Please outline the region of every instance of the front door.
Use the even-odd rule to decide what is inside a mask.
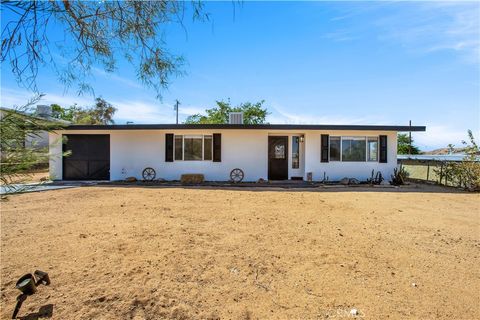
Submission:
[[[288,136],[269,136],[268,141],[268,180],[288,180]]]

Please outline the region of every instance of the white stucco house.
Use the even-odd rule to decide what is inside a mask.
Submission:
[[[258,125],[236,124],[131,124],[127,125],[71,125],[49,135],[50,147],[50,175],[53,180],[121,180],[133,176],[141,180],[143,170],[148,167],[153,168],[156,172],[156,176],[169,180],[179,180],[182,174],[203,174],[207,181],[229,181],[231,169],[240,168],[244,173],[244,181],[301,179],[306,180],[309,176],[315,181],[321,180],[326,176],[332,181],[337,181],[345,177],[365,180],[371,176],[372,169],[381,172],[384,177],[390,177],[397,164],[397,132],[408,131],[425,131],[425,126],[351,125],[302,125],[266,124]],[[70,151],[70,155],[63,156],[64,151]]]

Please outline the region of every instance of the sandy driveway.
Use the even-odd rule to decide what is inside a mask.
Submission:
[[[258,318],[333,319],[347,318],[351,308],[357,309],[360,317],[371,319],[474,319],[480,314],[480,198],[480,194],[428,192],[401,192],[391,189],[386,192],[352,192],[253,191],[141,188],[137,187],[84,187],[11,196],[10,200],[1,204],[1,306],[3,319],[9,318],[16,297],[15,280],[24,273],[39,269],[49,272],[52,282],[51,287],[40,287],[38,293],[27,300],[20,313],[35,318],[39,310],[53,310],[53,319],[158,319],[165,318],[254,319]]]

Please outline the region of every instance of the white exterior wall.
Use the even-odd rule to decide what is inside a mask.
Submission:
[[[231,170],[235,168],[241,168],[245,174],[244,181],[255,181],[260,178],[267,179],[267,158],[268,136],[267,131],[239,130],[91,130],[87,131],[81,130],[75,131],[71,130],[49,135],[51,142],[58,140],[62,133],[67,134],[110,134],[110,180],[121,180],[131,176],[141,179],[143,168],[150,167],[155,169],[157,178],[163,178],[169,180],[179,180],[182,174],[195,173],[205,174],[205,180],[216,181],[226,181],[230,179],[229,175]],[[183,161],[165,162],[165,133],[173,133],[177,135],[210,135],[217,132],[222,134],[222,145],[221,162],[205,161]],[[51,146],[50,174],[53,179],[62,179],[61,143]]]
[[[305,170],[305,179],[308,172],[313,172],[313,181],[318,181],[322,180],[324,176],[324,172],[330,181],[338,181],[345,177],[352,178],[356,178],[363,181],[371,177],[372,169],[381,172],[384,178],[388,181],[394,169],[397,165],[397,132],[365,131],[307,131],[305,135],[305,147],[306,151]],[[320,161],[321,147],[320,134],[328,134],[331,136],[358,136],[375,137],[381,135],[387,135],[387,163],[371,162],[366,161],[358,162],[350,162],[334,161],[326,163]]]
[[[314,131],[296,132],[276,130],[76,130],[71,130],[55,133],[50,133],[50,175],[53,180],[62,180],[62,155],[61,134],[110,134],[110,180],[121,180],[131,176],[141,179],[141,175],[144,168],[151,167],[155,169],[157,178],[163,178],[169,180],[179,180],[182,174],[193,173],[200,173],[205,175],[205,179],[211,181],[228,181],[230,171],[235,168],[241,168],[245,174],[244,181],[255,181],[260,178],[268,179],[268,135],[275,135],[289,136],[288,151],[289,167],[289,177],[296,176],[303,176],[306,181],[306,172],[312,172],[314,181],[322,180],[324,171],[331,181],[339,180],[344,177],[355,178],[362,180],[369,178],[372,170],[381,171],[383,176],[388,180],[397,164],[396,152],[397,144],[397,132],[363,131]],[[320,162],[320,134],[328,134],[332,136],[370,136],[387,135],[388,163],[370,162],[334,162],[324,163]],[[177,135],[210,135],[214,133],[222,133],[221,162],[203,161],[183,161],[165,162],[165,133],[173,133]],[[305,142],[300,144],[300,169],[291,169],[292,136],[305,135]]]

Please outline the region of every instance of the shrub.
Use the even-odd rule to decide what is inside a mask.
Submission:
[[[445,179],[453,184],[471,191],[480,191],[480,164],[479,160],[480,151],[478,146],[475,141],[472,131],[468,129],[468,133],[470,144],[464,141],[461,142],[466,146],[464,150],[466,154],[464,158],[461,162],[445,162],[440,169],[435,169],[435,171],[439,176],[441,180]]]

